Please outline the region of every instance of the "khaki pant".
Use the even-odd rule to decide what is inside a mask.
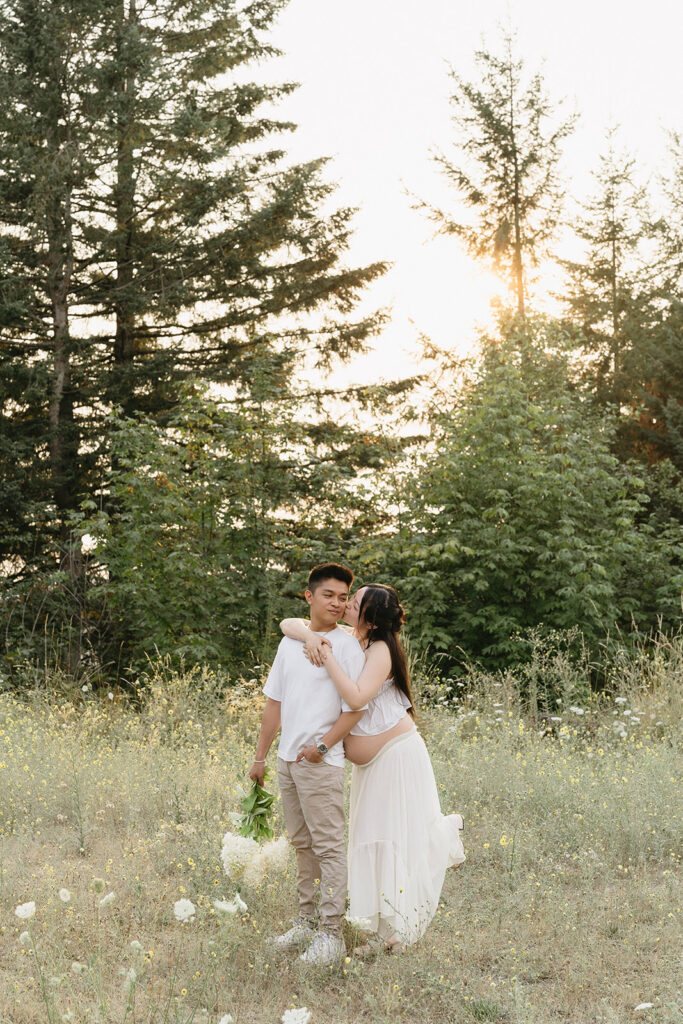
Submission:
[[[282,799],[285,824],[297,858],[300,917],[313,925],[315,920],[315,891],[320,886],[320,929],[335,934],[340,934],[346,905],[347,885],[347,862],[345,845],[344,784],[344,768],[329,765],[325,762],[316,764],[303,760],[297,763],[278,759],[278,778]]]

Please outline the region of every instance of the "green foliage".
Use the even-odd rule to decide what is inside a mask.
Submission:
[[[272,839],[274,832],[269,822],[272,814],[272,807],[275,797],[260,786],[258,782],[254,781],[249,791],[241,801],[242,813],[234,815],[234,823],[239,826],[238,831],[239,835],[255,839],[256,841]],[[270,774],[267,770],[265,778]]]
[[[145,4],[99,0],[8,0],[0,13],[0,230],[0,323],[4,338],[0,353],[0,483],[8,482],[0,507],[0,558],[12,557],[19,579],[63,567],[75,580],[79,571],[67,521],[83,499],[99,499],[112,457],[110,412],[117,407],[128,417],[140,411],[161,423],[176,403],[179,385],[196,377],[235,388],[251,380],[254,357],[280,368],[281,391],[305,360],[323,367],[360,350],[384,319],[373,311],[355,319],[352,312],[364,287],[385,271],[382,263],[360,268],[343,265],[354,211],[344,207],[323,215],[335,187],[324,179],[324,159],[298,164],[288,162],[282,140],[295,126],[274,117],[271,108],[295,86],[262,84],[249,72],[275,53],[266,36],[282,7],[281,0],[243,4],[235,0],[154,0]]]
[[[646,236],[647,214],[646,191],[635,183],[635,160],[615,149],[615,129],[610,129],[607,138],[607,152],[600,156],[599,167],[595,173],[596,193],[585,205],[583,216],[576,221],[574,229],[586,249],[583,262],[565,261],[564,265],[569,274],[566,302],[570,315],[586,332],[585,346],[598,354],[598,380],[601,385],[603,402],[616,399],[624,392],[623,360],[652,313],[648,301],[648,280],[641,261]]]
[[[476,216],[475,222],[461,219],[462,214],[445,212],[426,203],[421,203],[441,232],[461,237],[472,254],[503,271],[516,298],[518,314],[524,315],[528,268],[537,264],[557,226],[564,192],[557,172],[563,140],[573,131],[574,117],[553,125],[554,108],[546,96],[543,79],[539,72],[527,80],[523,61],[515,57],[513,35],[503,35],[501,54],[482,49],[474,55],[481,76],[474,82],[467,82],[453,70],[450,75],[456,90],[451,97],[454,124],[457,132],[457,163],[442,154],[436,158],[445,178]]]
[[[683,465],[683,320],[681,314],[682,252],[683,162],[679,140],[672,138],[673,171],[664,189],[669,207],[654,221],[645,189],[637,184],[635,160],[615,149],[615,130],[608,132],[608,146],[595,173],[596,193],[586,204],[575,230],[585,249],[582,261],[563,261],[570,278],[565,300],[569,316],[581,326],[582,335],[576,340],[589,356],[584,373],[600,405],[612,405],[619,412],[620,422],[616,448],[622,459],[634,456],[649,466],[666,457],[681,472]],[[656,490],[648,479],[648,491]]]
[[[473,659],[494,668],[525,659],[525,632],[535,627],[559,630],[580,629],[590,648],[617,622],[629,630],[633,618],[641,629],[676,622],[683,579],[683,540],[680,525],[670,521],[663,532],[648,521],[643,480],[636,466],[622,466],[612,453],[615,425],[597,414],[590,399],[578,386],[570,339],[558,324],[538,320],[532,324],[502,323],[500,338],[486,340],[478,366],[456,394],[442,393],[432,412],[432,449],[415,478],[412,490],[413,521],[395,538],[380,538],[391,550],[385,564],[410,608],[411,638],[444,658],[446,664]]]
[[[279,638],[276,622],[292,611],[292,600],[301,599],[310,565],[323,560],[343,560],[377,519],[370,489],[359,477],[394,460],[401,447],[340,420],[323,428],[319,421],[310,422],[309,394],[280,386],[278,370],[270,360],[252,361],[250,387],[229,398],[212,398],[207,384],[188,385],[164,428],[151,417],[111,418],[113,467],[106,481],[106,503],[84,502],[72,525],[87,546],[85,607],[81,620],[103,672],[130,679],[143,671],[149,658],[170,656],[174,664],[223,666],[235,671],[267,661]]]

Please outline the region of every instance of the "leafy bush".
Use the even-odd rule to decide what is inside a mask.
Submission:
[[[447,664],[473,660],[489,667],[500,667],[527,659],[527,630],[538,628],[566,631],[577,627],[592,649],[617,623],[628,632],[634,620],[642,631],[661,623],[666,629],[678,621],[683,580],[683,528],[677,521],[650,523],[644,481],[637,466],[620,464],[612,451],[616,424],[596,412],[590,397],[578,387],[570,342],[558,324],[541,320],[530,325],[504,324],[499,340],[489,340],[471,377],[432,411],[433,447],[413,479],[409,504],[412,508],[411,524],[392,538],[373,540],[368,549],[380,559],[382,543],[388,546],[383,565],[410,608],[411,634],[418,644],[445,658]]]

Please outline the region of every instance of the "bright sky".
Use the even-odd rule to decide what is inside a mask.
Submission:
[[[349,263],[391,260],[394,269],[368,291],[367,309],[386,304],[393,307],[392,323],[375,343],[375,351],[334,377],[341,382],[374,381],[411,372],[410,352],[416,352],[418,332],[426,332],[436,344],[466,351],[476,333],[476,324],[489,321],[491,296],[502,289],[489,274],[481,273],[453,238],[432,239],[432,226],[411,207],[406,189],[444,206],[455,201],[430,160],[430,149],[448,149],[451,138],[448,63],[467,79],[475,76],[473,55],[483,42],[495,49],[498,23],[517,29],[519,52],[532,72],[542,66],[548,92],[554,101],[567,97],[566,109],[582,114],[574,136],[566,145],[566,179],[575,198],[582,199],[592,190],[590,174],[604,145],[605,128],[616,121],[621,127],[620,141],[636,155],[645,181],[667,165],[665,129],[681,129],[683,3],[677,0],[575,0],[570,4],[533,0],[290,0],[271,39],[286,55],[262,71],[275,80],[298,80],[302,87],[279,108],[279,114],[298,123],[298,133],[286,144],[294,160],[330,156],[327,175],[338,182],[337,203],[359,207]]]

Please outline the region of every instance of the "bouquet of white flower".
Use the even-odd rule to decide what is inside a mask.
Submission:
[[[289,857],[289,844],[285,837],[273,838],[273,830],[269,821],[275,796],[266,791],[255,781],[250,790],[241,801],[242,813],[235,813],[230,816],[239,829],[237,834],[228,831],[223,838],[221,858],[226,875],[234,881],[254,887],[262,883],[268,874],[274,871],[282,872],[286,870]]]

